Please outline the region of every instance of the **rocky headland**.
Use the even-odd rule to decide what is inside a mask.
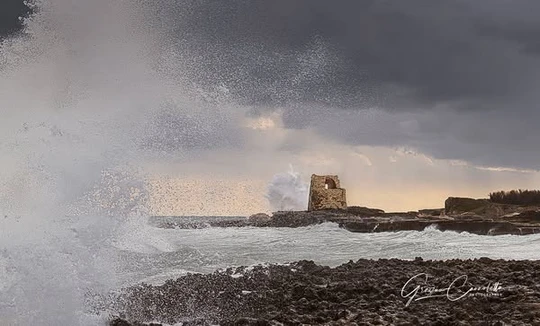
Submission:
[[[271,215],[261,213],[253,215],[247,218],[227,218],[208,220],[204,221],[174,217],[155,217],[150,222],[155,226],[166,228],[242,227],[248,226],[265,227],[300,227],[329,222],[337,223],[341,227],[352,232],[383,232],[407,230],[415,230],[420,231],[432,225],[442,231],[467,232],[484,235],[495,235],[506,234],[523,235],[540,233],[540,206],[531,206],[494,203],[487,199],[479,199],[451,197],[445,201],[445,207],[438,209],[427,209],[410,212],[384,212],[383,210],[364,207],[352,206],[342,209],[335,209],[308,211],[286,211],[276,212]]]
[[[318,265],[310,261],[302,261],[287,265],[278,265],[232,268],[210,274],[187,275],[158,286],[143,284],[123,290],[115,299],[112,308],[117,313],[110,322],[110,326],[162,325],[159,323],[192,325],[389,325],[540,325],[540,261],[509,261],[484,258],[469,260],[426,261],[418,258],[413,261],[394,259],[369,260],[363,259],[333,268]]]

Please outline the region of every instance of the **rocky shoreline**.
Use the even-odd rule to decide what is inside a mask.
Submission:
[[[500,235],[504,234],[523,235],[540,233],[540,207],[496,204],[485,200],[478,200],[467,198],[450,198],[446,201],[444,209],[429,209],[412,212],[387,213],[382,210],[355,206],[337,210],[299,211],[289,211],[275,212],[271,216],[263,213],[253,215],[248,218],[224,218],[203,221],[178,217],[153,217],[150,222],[155,226],[163,228],[195,228],[218,227],[303,227],[328,222],[336,223],[341,227],[352,232],[386,232],[410,230],[421,231],[428,227],[432,226],[444,231],[466,232],[483,235]]]
[[[115,299],[111,309],[118,312],[110,322],[110,326],[162,325],[159,323],[191,325],[435,325],[540,325],[540,261],[509,261],[484,258],[469,260],[426,261],[418,258],[413,261],[394,259],[369,260],[363,259],[333,268],[318,265],[310,261],[302,261],[287,265],[278,265],[232,268],[210,274],[195,274],[168,281],[162,286],[141,285],[125,289]],[[429,294],[433,294],[438,296],[416,300]]]

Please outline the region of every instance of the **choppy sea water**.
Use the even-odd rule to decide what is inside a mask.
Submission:
[[[188,229],[162,229],[147,225],[133,234],[128,233],[113,244],[120,258],[121,283],[126,285],[141,282],[159,284],[168,279],[175,278],[190,272],[209,273],[221,268],[270,263],[284,263],[302,260],[312,260],[319,264],[334,266],[353,260],[364,258],[389,258],[412,259],[416,257],[441,260],[456,258],[463,259],[485,257],[496,259],[540,259],[540,235],[514,236],[516,235],[484,236],[466,233],[444,232],[431,228],[421,232],[413,231],[404,231],[392,233],[353,233],[340,228],[335,223],[326,223],[307,227],[295,228],[260,228],[256,227]]]
[[[275,263],[280,264],[302,260],[312,260],[319,264],[333,266],[362,258],[439,259],[487,257],[509,259],[539,259],[540,235],[517,236],[513,235],[483,236],[464,233],[444,232],[431,228],[421,232],[409,231],[390,233],[352,233],[330,223],[298,228],[267,228],[245,227],[190,229],[167,229],[156,227],[143,218],[117,220],[109,218],[75,218],[48,223],[44,226],[31,228],[22,222],[3,220],[0,241],[3,247],[0,253],[0,325],[105,325],[109,317],[107,310],[97,316],[85,303],[89,294],[104,294],[143,282],[156,285],[189,273],[210,273],[228,267]]]

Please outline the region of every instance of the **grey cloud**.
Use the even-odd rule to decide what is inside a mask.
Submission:
[[[189,109],[180,109],[171,106],[160,111],[147,125],[146,135],[143,138],[142,147],[156,151],[168,153],[177,155],[188,150],[207,150],[228,148],[230,149],[242,147],[244,140],[241,136],[238,129],[233,126],[229,118],[216,111],[214,107],[210,106],[185,114]]]
[[[487,1],[447,1],[442,4],[427,0],[397,1],[367,1],[277,0],[263,2],[253,1],[201,2],[187,20],[191,26],[190,35],[196,38],[208,68],[206,78],[228,80],[230,86],[239,98],[256,103],[273,103],[316,102],[345,107],[357,107],[361,104],[411,109],[421,107],[430,107],[439,101],[461,101],[459,108],[470,110],[490,107],[508,97],[520,97],[539,76],[538,59],[527,55],[536,49],[539,34],[534,19],[520,20],[520,15],[531,11],[538,12],[536,3],[527,1],[514,1],[510,4],[523,10],[506,11],[508,3],[497,1],[489,4],[492,8],[487,10],[481,5],[488,6]],[[290,78],[299,67],[296,54],[303,51],[318,37],[325,41],[339,65],[334,67],[332,76],[319,76],[319,82],[314,84],[312,79],[292,86]],[[380,88],[387,84],[394,84],[410,90],[408,98],[385,93]],[[514,27],[513,23],[520,23],[520,28]]]
[[[540,3],[536,1],[488,1],[458,0],[435,2],[430,0],[388,1],[346,0],[341,1],[305,0],[199,2],[185,22],[194,28],[182,38],[203,58],[204,69],[194,69],[199,74],[195,78],[202,82],[223,82],[240,102],[253,105],[255,114],[274,106],[284,108],[284,123],[287,128],[313,128],[323,135],[344,143],[387,146],[409,146],[440,159],[459,159],[486,166],[511,166],[538,169],[540,133],[537,128],[540,78],[540,58],[538,54],[540,34],[538,15]],[[372,106],[385,110],[380,116],[368,117],[365,110]],[[302,66],[302,57],[312,60],[312,66]]]
[[[540,2],[533,0],[452,0],[444,1],[422,0],[278,0],[266,1],[232,0],[158,1],[146,1],[149,15],[155,16],[155,24],[172,44],[162,49],[165,57],[173,47],[185,63],[185,69],[178,73],[198,86],[209,89],[224,86],[236,102],[252,106],[254,116],[275,108],[283,108],[285,128],[312,128],[324,136],[349,144],[413,147],[437,158],[466,160],[475,164],[538,168],[540,132],[537,127],[540,79]],[[221,134],[205,131],[195,137],[183,135],[177,125],[184,123],[177,117],[165,117],[156,128],[153,141],[168,148],[206,148],[209,143],[222,147],[222,142],[241,144],[241,136],[223,140]],[[218,118],[214,128],[229,128],[220,124]],[[382,111],[366,110],[374,107]],[[175,137],[179,140],[169,143]]]
[[[28,14],[28,9],[21,0],[2,0],[2,2],[0,5],[0,39],[5,36],[17,31],[21,28],[21,23],[19,18]]]
[[[497,111],[484,112],[478,111],[466,113],[450,110],[436,110],[392,113],[380,110],[366,110],[341,112],[325,108],[303,107],[287,113],[286,119],[294,125],[301,124],[307,124],[319,134],[339,142],[343,142],[353,145],[362,145],[392,147],[406,147],[426,154],[438,159],[464,160],[475,165],[490,167],[513,167],[540,170],[540,151],[536,150],[540,141],[540,133],[536,131],[540,114],[533,110],[526,117],[510,113],[503,115]],[[299,147],[287,150],[298,151]]]

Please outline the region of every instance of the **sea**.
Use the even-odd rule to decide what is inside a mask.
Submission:
[[[334,267],[352,260],[388,258],[413,259],[420,256],[425,260],[470,259],[484,257],[495,259],[539,259],[540,234],[521,236],[512,235],[486,236],[448,231],[442,232],[431,226],[423,231],[408,231],[373,233],[354,233],[343,229],[334,223],[324,223],[318,225],[295,228],[244,227],[189,229],[164,229],[147,226],[135,238],[130,234],[114,243],[114,247],[127,263],[122,266],[122,282],[129,284],[140,282],[158,285],[169,279],[190,273],[209,273],[232,266],[247,266],[263,264],[281,264],[303,260],[312,260],[319,264]],[[207,221],[209,216],[200,218]]]
[[[485,236],[447,231],[443,232],[431,227],[423,231],[403,231],[387,233],[353,233],[340,228],[337,224],[329,223],[297,228],[242,227],[189,229],[168,229],[152,226],[147,217],[108,224],[104,218],[91,221],[62,221],[62,225],[70,228],[47,235],[30,228],[12,238],[6,243],[6,223],[2,223],[2,249],[0,253],[0,319],[3,325],[105,325],[114,311],[101,311],[97,313],[87,306],[89,295],[106,295],[140,283],[159,285],[170,279],[175,279],[189,273],[209,273],[229,267],[275,264],[285,264],[301,260],[311,260],[319,264],[334,267],[352,260],[388,258],[413,259],[420,256],[425,260],[467,259],[485,257],[496,259],[523,260],[539,258],[540,234],[521,236],[511,235]],[[199,217],[203,220],[223,217]]]

